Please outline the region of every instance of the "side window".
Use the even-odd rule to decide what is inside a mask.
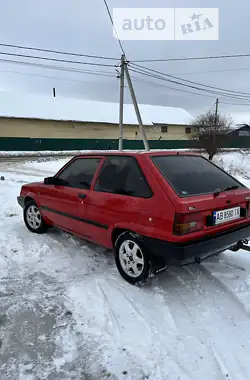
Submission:
[[[116,194],[132,196],[144,198],[149,198],[152,196],[152,192],[142,172],[136,159],[132,157],[115,156],[111,157],[108,157],[104,163],[99,174],[95,187],[95,191],[112,193]]]
[[[78,158],[68,165],[58,176],[59,179],[65,181],[65,185],[72,187],[84,189],[89,189],[94,176],[97,169],[100,163],[101,158]]]

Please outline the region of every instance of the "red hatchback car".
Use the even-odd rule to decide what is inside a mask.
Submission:
[[[50,227],[55,226],[61,229],[110,249],[114,249],[117,268],[124,279],[133,284],[145,281],[150,275],[163,269],[168,265],[180,265],[200,260],[209,255],[217,253],[229,248],[237,250],[241,242],[250,236],[250,190],[238,181],[202,156],[191,153],[169,152],[99,152],[74,157],[53,177],[45,178],[44,182],[33,183],[22,186],[18,202],[24,208],[24,220],[28,229],[35,233],[43,233]]]

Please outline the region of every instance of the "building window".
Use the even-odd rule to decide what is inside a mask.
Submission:
[[[191,127],[186,127],[185,130],[186,135],[187,134],[191,134]]]
[[[168,132],[168,126],[167,125],[163,125],[162,127],[161,125],[161,132],[166,133]]]

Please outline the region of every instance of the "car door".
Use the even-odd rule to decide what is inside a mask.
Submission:
[[[136,159],[131,156],[116,156],[107,156],[102,165],[95,182],[92,186],[93,188],[90,192],[88,200],[87,209],[88,218],[96,221],[90,227],[91,234],[95,242],[108,247],[110,244],[110,237],[108,231],[110,227],[120,223],[137,223],[139,219],[140,211],[150,209],[154,200],[153,193]]]
[[[53,224],[64,230],[87,237],[89,237],[89,227],[90,225],[88,221],[86,204],[90,190],[91,184],[102,159],[102,157],[93,156],[89,157],[84,156],[75,158],[55,176],[59,180],[63,181],[64,185],[46,185],[40,195],[41,203],[44,216],[53,222]]]

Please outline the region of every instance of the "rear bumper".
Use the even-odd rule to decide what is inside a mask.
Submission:
[[[241,241],[250,237],[250,225],[249,225],[236,229],[232,229],[224,233],[208,237],[198,240],[187,243],[181,244],[169,243],[169,242],[146,237],[144,238],[144,242],[146,246],[150,251],[153,254],[164,257],[166,264],[173,265],[184,265],[195,261],[196,257],[202,259],[209,256],[223,251],[234,246],[238,241]]]
[[[18,204],[23,208],[24,208],[25,201],[24,197],[18,196],[17,199]]]

